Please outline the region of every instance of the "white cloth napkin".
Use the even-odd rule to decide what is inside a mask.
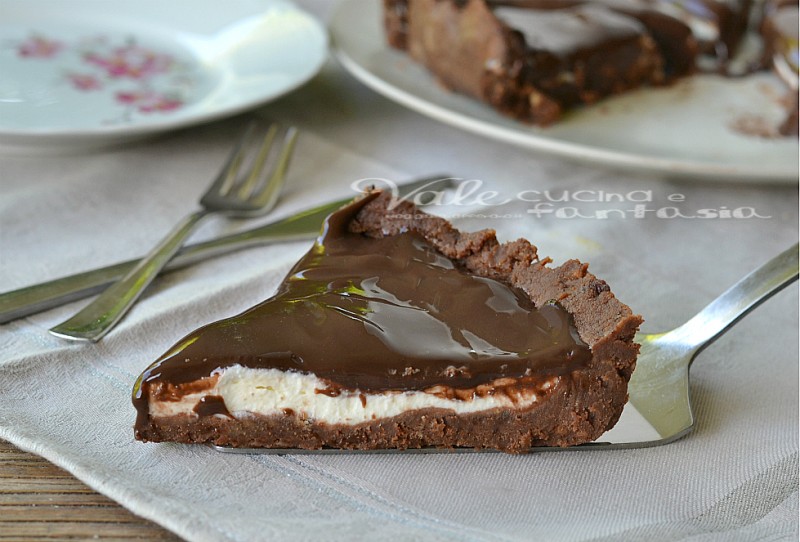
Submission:
[[[267,297],[309,242],[249,249],[161,277],[115,331],[97,345],[67,343],[45,331],[81,307],[81,302],[0,326],[0,437],[50,460],[128,508],[192,541],[328,540],[515,541],[538,540],[796,540],[798,533],[798,301],[796,285],[777,295],[699,356],[691,372],[697,427],[689,436],[664,447],[618,451],[545,453],[523,456],[496,454],[435,455],[255,456],[222,454],[205,447],[134,442],[130,393],[137,374],[183,335],[198,326],[238,312]],[[297,124],[304,129],[285,195],[273,217],[351,193],[349,182],[366,176],[407,180],[411,175],[441,171],[482,182],[482,187],[512,201],[499,208],[467,202],[436,209],[464,229],[495,228],[502,240],[526,236],[558,262],[575,256],[591,263],[591,271],[607,280],[620,298],[645,316],[647,331],[666,330],[682,322],[756,265],[797,240],[797,187],[738,186],[671,181],[568,164],[461,132],[413,114],[361,88],[332,63],[311,85],[261,111],[265,115]],[[243,120],[234,119],[122,149],[77,156],[0,156],[0,290],[4,291],[143,254],[185,213],[190,211],[224,157]],[[521,190],[626,194],[652,190],[650,206],[692,209],[751,206],[770,219],[680,219],[562,218],[528,213],[534,204],[519,198]],[[629,202],[559,202],[554,207],[573,207],[585,213],[631,206]],[[221,220],[205,224],[195,240],[245,226]],[[686,200],[678,205],[667,199],[677,193]],[[475,217],[477,209],[494,218]]]
[[[136,443],[132,437],[133,410],[129,397],[133,382],[143,368],[192,328],[241,310],[270,295],[288,268],[308,247],[308,242],[253,249],[203,263],[161,278],[115,331],[97,345],[67,343],[45,332],[80,306],[76,303],[0,327],[0,437],[47,458],[125,506],[191,540],[344,540],[365,537],[381,540],[472,540],[699,539],[740,540],[792,538],[797,531],[797,288],[778,295],[701,356],[691,374],[699,427],[688,438],[660,448],[606,452],[562,452],[513,457],[500,454],[339,456],[249,456],[221,454],[202,446]],[[163,233],[178,212],[188,211],[222,157],[241,122],[231,121],[130,149],[82,157],[4,158],[2,210],[2,282],[4,290],[142,253]],[[720,270],[698,266],[703,250],[719,251],[710,239],[691,248],[691,224],[642,222],[649,235],[619,224],[526,218],[491,220],[505,239],[523,234],[563,246],[599,264],[592,269],[609,280],[622,298],[658,323],[685,317],[758,262],[733,241]],[[277,214],[350,192],[349,181],[368,176],[406,178],[390,168],[305,132],[300,144],[285,198]],[[658,249],[642,247],[643,240],[658,236],[661,227],[676,228]],[[199,237],[231,225],[228,221],[211,222]],[[488,225],[484,218],[460,220],[477,228]],[[529,206],[513,202],[504,209],[511,213]],[[500,191],[513,195],[517,191],[508,183]]]

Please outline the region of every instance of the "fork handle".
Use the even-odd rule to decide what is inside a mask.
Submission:
[[[697,351],[707,346],[722,335],[744,316],[782,289],[798,279],[798,244],[796,244],[767,262],[740,280],[688,321],[670,333],[675,338],[680,338],[683,343]]]
[[[151,282],[161,271],[181,247],[188,236],[202,219],[210,213],[204,209],[187,216],[123,278],[108,288],[95,300],[69,319],[50,329],[51,333],[59,337],[74,340],[96,342],[109,332],[132,306]]]
[[[100,293],[116,281],[121,279],[139,263],[141,259],[133,259],[127,261],[100,268],[82,272],[0,294],[0,324],[50,309]],[[319,226],[312,223],[296,228],[291,228],[291,221],[281,221],[184,247],[165,266],[164,271],[181,268],[209,258],[248,247],[313,239],[319,232]],[[330,204],[330,212],[336,209]]]

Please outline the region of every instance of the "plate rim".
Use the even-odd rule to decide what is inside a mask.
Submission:
[[[567,141],[551,136],[522,132],[523,124],[517,130],[490,122],[430,101],[392,83],[362,64],[342,44],[341,33],[344,13],[353,6],[370,0],[341,0],[331,17],[329,25],[332,52],[349,73],[365,85],[387,98],[428,117],[475,134],[512,144],[516,146],[583,163],[596,164],[628,171],[634,170],[680,178],[690,177],[722,182],[749,182],[756,181],[760,184],[778,184],[797,183],[800,173],[800,168],[791,171],[785,168],[757,169],[753,167],[729,166],[688,159],[660,157],[627,152]],[[348,20],[350,33],[354,31],[353,25],[363,21]],[[382,49],[391,53],[386,42],[382,42]]]

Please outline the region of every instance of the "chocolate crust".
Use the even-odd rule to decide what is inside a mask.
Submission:
[[[383,193],[363,207],[350,224],[351,232],[377,237],[413,230],[456,263],[472,273],[501,281],[523,289],[538,306],[555,299],[572,315],[577,332],[591,348],[592,358],[586,366],[554,380],[552,386],[529,407],[513,409],[498,409],[458,415],[449,410],[423,409],[355,425],[340,424],[332,425],[302,418],[294,413],[274,416],[249,415],[238,418],[219,413],[203,416],[183,415],[149,418],[137,427],[136,436],[138,440],[158,442],[213,443],[221,446],[316,449],[326,447],[348,449],[416,448],[428,446],[490,448],[512,453],[521,453],[534,446],[570,446],[595,440],[616,423],[627,400],[627,384],[634,367],[639,347],[632,339],[642,319],[614,297],[606,283],[589,273],[585,264],[574,260],[550,269],[548,258],[539,258],[535,247],[523,239],[501,245],[491,229],[470,233],[460,232],[444,219],[421,212],[408,202],[393,200],[389,193]],[[152,401],[158,389],[147,388],[146,392]]]
[[[612,405],[625,399],[624,394],[612,397],[600,381],[583,374],[575,378],[562,380],[542,404],[526,410],[493,409],[485,412],[458,415],[443,409],[421,409],[396,416],[353,425],[322,423],[300,418],[293,413],[267,416],[251,415],[234,420],[225,414],[195,417],[187,415],[153,418],[137,432],[137,439],[156,442],[211,443],[219,446],[257,448],[374,450],[379,449],[411,449],[424,447],[494,449],[509,453],[525,453],[530,447],[547,446],[571,446],[594,440],[616,421],[619,415]]]

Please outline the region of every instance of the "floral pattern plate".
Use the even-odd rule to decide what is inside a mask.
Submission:
[[[103,2],[88,0],[58,1],[4,0],[0,35],[0,147],[73,148],[112,144],[235,114],[277,98],[307,81],[320,69],[328,54],[326,31],[317,21],[286,0],[230,0],[225,2],[177,0],[166,2],[151,0]]]

